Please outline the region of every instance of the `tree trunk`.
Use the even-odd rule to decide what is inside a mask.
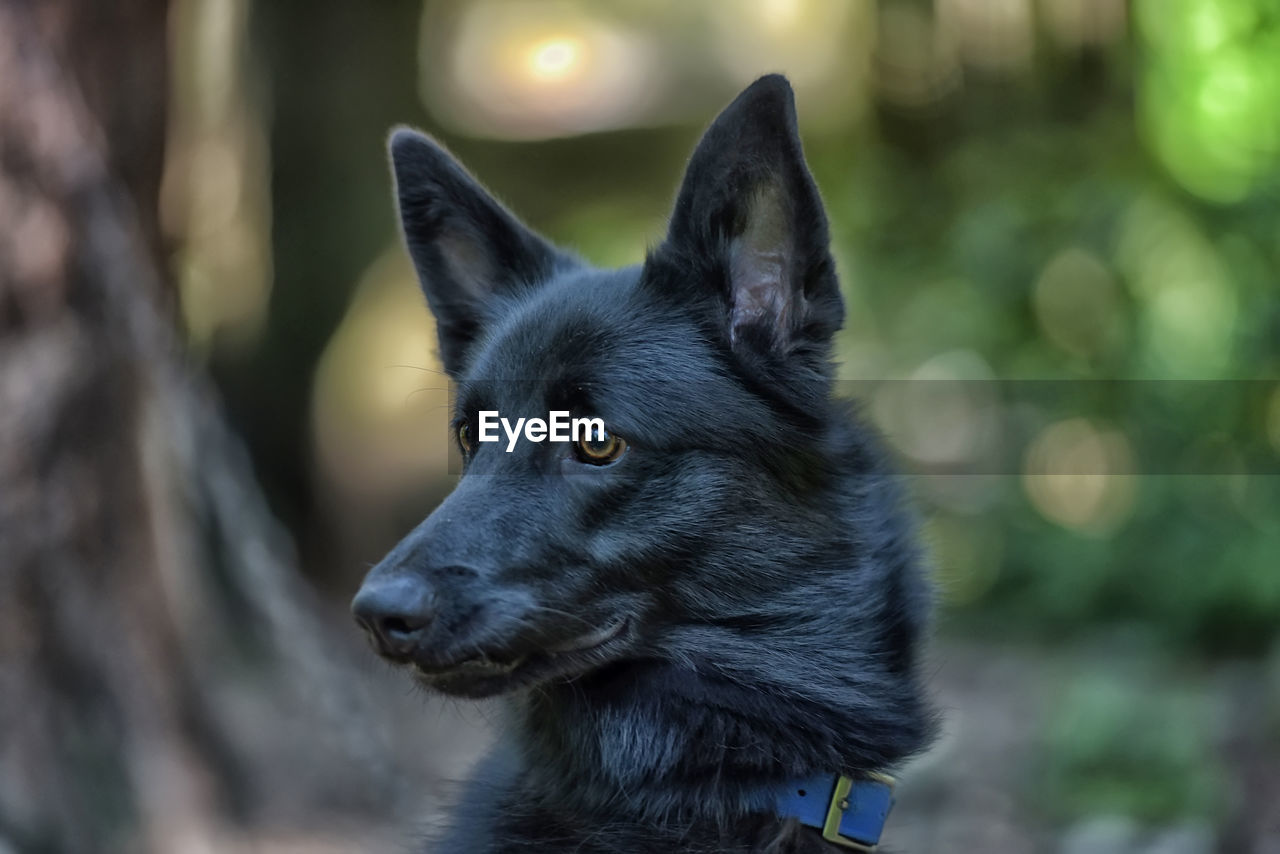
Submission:
[[[317,736],[330,739],[320,755],[343,770],[335,798],[357,791],[372,802],[385,796],[395,765],[372,700],[361,704],[343,648],[327,642],[319,613],[293,573],[289,546],[263,506],[238,443],[229,435],[206,387],[185,365],[169,319],[157,261],[162,255],[155,215],[164,140],[166,3],[161,0],[0,0],[0,850],[70,852],[204,850],[272,798],[264,786],[281,758],[227,725],[228,672],[252,667],[273,692],[266,708],[303,710]],[[294,797],[316,797],[324,782],[298,784]]]

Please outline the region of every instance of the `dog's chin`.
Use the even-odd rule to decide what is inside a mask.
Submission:
[[[550,648],[531,649],[512,658],[496,659],[482,654],[447,666],[429,666],[417,661],[409,662],[415,681],[429,690],[454,697],[476,699],[497,696],[541,684],[577,678],[620,658],[632,644],[633,634],[631,620],[622,617],[589,634]]]

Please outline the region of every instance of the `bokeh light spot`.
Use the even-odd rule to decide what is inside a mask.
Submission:
[[[1256,3],[1224,0],[1147,0],[1139,4],[1139,31],[1147,47],[1140,83],[1140,120],[1148,144],[1180,185],[1203,198],[1223,204],[1240,201],[1258,189],[1275,170],[1280,153],[1280,100],[1274,96],[1280,83],[1280,37],[1262,23]]]
[[[1073,418],[1053,423],[1043,430],[1029,446],[1025,459],[1023,482],[1025,491],[1033,505],[1044,517],[1064,527],[1089,535],[1107,535],[1127,520],[1133,504],[1135,485],[1132,475],[1132,453],[1128,439],[1118,431],[1101,428],[1085,418]]]
[[[420,53],[420,90],[428,108],[440,121],[466,134],[504,139],[540,139],[632,126],[666,84],[665,70],[659,63],[655,46],[643,30],[627,20],[612,16],[603,4],[589,6],[529,0],[480,0],[457,7],[456,15],[444,14],[444,4],[428,4],[423,13]]]
[[[571,75],[580,64],[584,53],[582,42],[571,37],[557,37],[536,43],[531,47],[529,64],[532,74],[537,78],[548,81],[561,80]]]
[[[920,365],[906,381],[885,383],[875,395],[872,412],[878,423],[897,447],[914,459],[928,464],[947,466],[973,463],[986,457],[998,443],[999,413],[994,374],[988,363],[977,353],[964,349],[937,354]]]
[[[1034,287],[1033,300],[1037,318],[1048,339],[1060,348],[1073,355],[1086,358],[1100,355],[1116,345],[1121,333],[1121,316],[1115,279],[1097,256],[1080,248],[1070,248],[1058,254],[1046,265]]]
[[[1217,250],[1182,210],[1157,197],[1145,197],[1134,203],[1120,225],[1117,258],[1136,297],[1144,303],[1139,316],[1146,367],[1156,376],[1180,378],[1215,378],[1228,369],[1235,344],[1239,309],[1237,293]]]
[[[375,261],[360,279],[350,308],[325,348],[315,374],[312,418],[318,461],[325,476],[352,495],[394,494],[446,473],[448,465],[448,396],[447,380],[435,355],[434,325],[403,252],[397,246]]]

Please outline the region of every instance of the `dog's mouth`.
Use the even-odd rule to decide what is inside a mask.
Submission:
[[[631,619],[621,616],[592,631],[565,641],[513,655],[481,652],[469,657],[445,664],[437,664],[415,659],[410,663],[415,676],[428,687],[443,693],[474,698],[501,694],[533,683],[575,677],[611,661],[630,641]]]

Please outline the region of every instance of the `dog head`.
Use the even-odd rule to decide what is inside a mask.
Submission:
[[[914,561],[905,530],[863,435],[831,395],[830,341],[844,318],[822,203],[802,155],[790,85],[775,75],[749,86],[709,127],[689,162],[664,241],[636,268],[596,270],[533,233],[486,193],[439,144],[414,131],[397,130],[390,145],[404,237],[437,324],[443,366],[456,384],[455,433],[465,461],[457,489],[369,573],[352,609],[383,657],[410,665],[418,679],[435,690],[459,696],[484,696],[575,677],[622,660],[703,662],[744,681],[797,677],[820,684],[849,657],[864,674],[906,672],[926,606],[923,587],[899,579]],[[605,429],[569,442],[480,442],[480,412],[497,412],[512,422],[556,411],[601,419]]]

